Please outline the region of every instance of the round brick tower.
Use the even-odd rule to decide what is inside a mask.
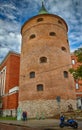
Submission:
[[[45,115],[43,116],[49,117],[60,111],[65,111],[68,109],[68,105],[71,104],[74,109],[76,108],[74,85],[73,79],[69,72],[69,68],[71,68],[71,60],[69,48],[68,38],[67,31],[68,33],[68,28],[66,22],[60,17],[56,15],[50,14],[49,15],[42,3],[42,7],[38,15],[30,19],[23,25],[21,30],[22,38],[21,58],[20,65],[20,79],[19,100],[19,107],[28,112],[29,117],[35,117]]]

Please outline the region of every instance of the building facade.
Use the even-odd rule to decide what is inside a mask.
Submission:
[[[16,116],[16,110],[18,106],[18,99],[19,83],[19,75],[20,59],[20,55],[14,52],[9,52],[8,54],[2,62],[0,66],[0,110],[3,114],[3,116]]]
[[[71,62],[71,58],[69,49],[68,34],[67,36],[68,28],[66,22],[60,17],[56,15],[50,14],[45,9],[44,5],[42,5],[42,7],[37,16],[35,16],[27,21],[26,22],[22,27],[21,31],[22,37],[22,46],[21,50],[20,67],[20,76],[19,87],[20,85],[19,94],[19,108],[28,112],[28,116],[31,117],[37,117],[38,114],[39,116],[46,115],[44,116],[49,117],[53,116],[57,113],[68,110],[68,104],[72,104],[73,109],[76,109],[76,97],[75,93],[73,77],[72,76],[69,72],[69,68],[71,68],[72,67]]]
[[[75,80],[75,88],[77,100],[77,107],[78,109],[82,109],[82,79],[78,79],[80,80]],[[79,65],[82,65],[82,63],[79,63],[77,57],[73,54],[71,55],[72,63],[72,67],[75,69],[77,69]]]

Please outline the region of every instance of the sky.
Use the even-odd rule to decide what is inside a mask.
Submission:
[[[40,9],[42,4],[42,0],[0,0],[0,61],[1,63],[9,51],[14,51],[18,53],[21,53],[21,38],[22,40],[21,33],[21,28],[24,23],[28,20],[34,16],[38,15],[38,13]],[[44,0],[44,5],[46,9],[50,14],[54,14],[59,16],[63,18],[66,22],[68,26],[68,41],[69,39],[70,52],[74,52],[72,51],[79,49],[77,48],[82,48],[82,0]]]

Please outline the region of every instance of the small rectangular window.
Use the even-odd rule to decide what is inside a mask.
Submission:
[[[29,74],[30,78],[35,78],[35,72],[30,72],[30,76]]]
[[[41,84],[37,85],[37,91],[43,91],[43,86],[44,85]]]
[[[46,63],[47,62],[47,58],[45,57],[40,57],[40,63]]]
[[[68,73],[69,72],[65,71],[62,73],[64,74],[64,78],[68,78]]]
[[[72,64],[74,65],[75,64],[75,60],[73,58],[72,60]]]
[[[76,85],[76,89],[79,89],[79,84],[78,83],[74,84]]]

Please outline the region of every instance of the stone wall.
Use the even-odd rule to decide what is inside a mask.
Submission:
[[[76,108],[76,101],[74,100],[68,99],[70,100],[61,100],[59,104],[56,100],[39,100],[25,101],[19,103],[19,107],[23,110],[21,111],[27,111],[28,115],[28,118],[34,118],[43,117],[44,115],[45,118],[50,117],[52,117],[57,114],[61,112],[69,111],[68,110],[68,105],[71,104],[72,104],[74,111]]]

